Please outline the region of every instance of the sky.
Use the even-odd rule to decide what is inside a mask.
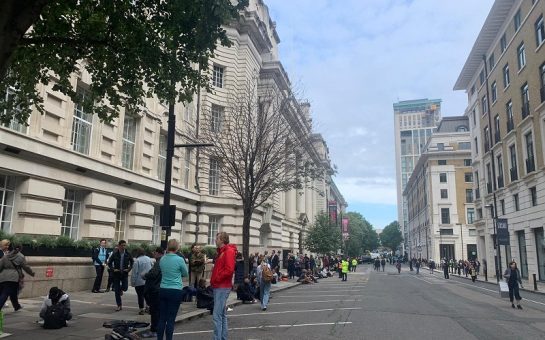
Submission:
[[[442,100],[442,116],[463,115],[467,102],[466,93],[452,89],[494,1],[491,0],[265,0],[281,41],[279,46],[280,58],[296,90],[311,104],[314,131],[323,135],[328,145],[332,162],[339,168],[334,180],[349,205],[347,210],[361,213],[377,230],[397,219],[393,113],[393,102],[425,98]]]

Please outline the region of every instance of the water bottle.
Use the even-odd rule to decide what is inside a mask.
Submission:
[[[4,334],[3,333],[3,322],[4,316],[3,311],[0,310],[0,335]]]

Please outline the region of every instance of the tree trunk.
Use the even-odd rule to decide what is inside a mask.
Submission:
[[[243,234],[242,253],[244,261],[244,275],[248,275],[249,273],[250,255],[249,251],[250,231],[250,224],[253,211],[252,207],[247,207],[245,204],[243,207]]]

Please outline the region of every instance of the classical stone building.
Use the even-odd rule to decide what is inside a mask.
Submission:
[[[411,257],[432,259],[439,263],[441,258],[454,259],[477,259],[476,232],[473,224],[474,218],[473,192],[472,188],[473,176],[471,165],[471,144],[468,117],[444,117],[436,130],[428,140],[409,180],[403,194],[408,206],[408,252]]]
[[[10,233],[37,235],[66,235],[75,239],[125,239],[131,241],[160,243],[159,208],[162,203],[166,159],[167,107],[155,99],[148,99],[139,116],[131,116],[119,111],[119,117],[110,123],[100,122],[92,112],[87,112],[64,95],[52,90],[53,80],[49,85],[39,87],[44,99],[46,114],[33,113],[26,126],[14,122],[0,129],[0,205],[1,229]],[[279,59],[278,50],[279,38],[267,8],[261,0],[252,0],[237,22],[224,27],[233,43],[231,47],[219,47],[210,63],[212,92],[201,91],[192,103],[176,105],[176,144],[194,141],[198,115],[208,112],[220,120],[231,91],[257,75],[260,81],[274,81],[279,88],[290,90],[289,79]],[[214,244],[215,233],[223,229],[232,235],[232,242],[242,244],[242,213],[240,201],[224,195],[226,184],[221,177],[218,163],[205,161],[194,150],[177,148],[173,159],[171,204],[176,205],[176,222],[171,235],[185,243]],[[301,249],[304,231],[314,220],[316,214],[327,209],[327,202],[334,199],[342,209],[347,205],[331,178],[331,167],[326,143],[321,135],[313,133],[308,103],[297,103],[291,114],[298,123],[293,128],[311,139],[301,156],[324,167],[326,178],[309,183],[306,188],[283,193],[274,197],[273,204],[256,212],[253,217],[251,233],[251,249],[271,248],[288,250]],[[71,77],[72,86],[83,95],[91,80],[83,68],[80,73]]]
[[[544,21],[545,1],[525,0],[496,0],[481,30],[455,85],[454,90],[465,90],[469,96],[466,114],[469,118],[473,145],[472,152],[476,215],[475,223],[478,234],[478,254],[489,262],[489,274],[494,275],[495,253],[495,218],[507,219],[510,239],[510,245],[500,245],[501,260],[499,264],[503,270],[511,259],[517,260],[523,278],[532,280],[532,274],[536,274],[538,280],[545,281],[545,242],[544,235],[545,213],[544,131],[545,125],[545,26]]]

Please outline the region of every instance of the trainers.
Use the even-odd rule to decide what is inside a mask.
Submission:
[[[229,307],[227,309],[228,312],[233,311],[233,308]]]
[[[16,312],[22,309],[24,307],[20,305],[16,307],[14,307],[14,311]]]
[[[267,309],[267,307],[263,307],[262,310],[262,311],[266,311]]]
[[[521,310],[523,309],[521,305],[517,305],[517,308]]]

